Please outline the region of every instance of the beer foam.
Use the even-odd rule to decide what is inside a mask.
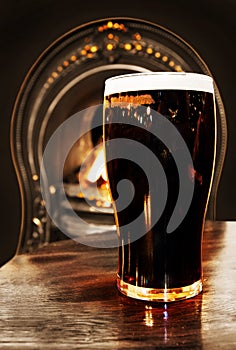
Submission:
[[[104,95],[107,96],[117,93],[132,91],[159,90],[185,90],[202,91],[212,93],[214,93],[213,79],[207,75],[196,73],[174,72],[146,72],[144,73],[134,73],[116,76],[109,78],[105,81],[105,90]]]

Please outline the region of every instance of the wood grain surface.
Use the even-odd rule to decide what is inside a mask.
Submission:
[[[68,240],[52,243],[31,254],[19,255],[0,269],[0,349],[149,349],[236,349],[236,222],[208,222],[205,229],[203,247],[204,291],[201,295],[191,299],[167,304],[150,304],[120,296],[115,285],[117,261],[117,249],[93,248]]]

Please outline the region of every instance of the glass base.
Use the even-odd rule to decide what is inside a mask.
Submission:
[[[188,299],[197,295],[202,291],[202,281],[201,279],[188,286],[178,288],[164,289],[147,288],[143,287],[135,286],[125,282],[118,278],[117,283],[118,290],[123,294],[129,297],[141,300],[157,302],[170,302]]]

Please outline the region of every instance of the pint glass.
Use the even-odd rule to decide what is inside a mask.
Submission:
[[[214,170],[216,142],[216,123],[213,81],[211,77],[202,74],[192,73],[156,72],[154,73],[135,73],[110,78],[105,82],[104,113],[104,147],[110,194],[114,209],[118,238],[118,263],[117,286],[120,292],[133,298],[145,300],[166,302],[187,299],[202,292],[202,262],[201,249],[203,228]]]

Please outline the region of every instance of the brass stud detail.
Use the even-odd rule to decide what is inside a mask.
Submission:
[[[70,58],[71,61],[74,62],[78,59],[77,58],[75,55],[72,55]]]
[[[127,43],[124,45],[124,49],[128,51],[130,51],[132,49],[132,45],[129,43]]]
[[[183,71],[180,65],[176,65],[175,68],[176,71],[178,72],[182,72]]]
[[[135,47],[137,51],[141,51],[142,49],[142,45],[138,44],[135,46]]]
[[[139,33],[135,33],[137,34],[134,34],[134,38],[139,41],[140,39],[141,41],[141,35]]]
[[[152,54],[153,53],[153,49],[150,47],[146,49],[146,51],[148,54]]]
[[[98,46],[95,45],[91,47],[90,51],[93,53],[97,52],[98,50]]]
[[[34,181],[38,181],[39,177],[37,174],[33,174],[35,175],[32,175],[32,180]]]
[[[163,56],[162,59],[163,62],[167,62],[168,61],[168,57],[167,56]]]
[[[108,43],[106,47],[107,49],[109,51],[113,50],[113,46],[114,48],[113,44],[109,43],[109,45]]]

